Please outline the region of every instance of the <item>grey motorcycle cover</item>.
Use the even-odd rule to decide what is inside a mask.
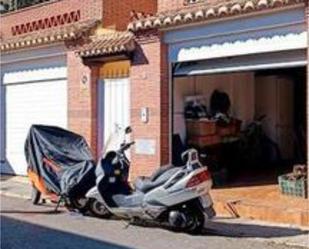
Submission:
[[[58,127],[39,125],[33,125],[30,129],[25,144],[25,155],[28,166],[29,169],[43,179],[48,190],[60,195],[65,195],[72,198],[76,198],[84,196],[89,189],[95,185],[95,164],[89,146],[82,136]]]

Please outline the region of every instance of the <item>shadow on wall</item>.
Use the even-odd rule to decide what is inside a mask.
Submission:
[[[134,66],[141,65],[145,65],[149,64],[149,62],[144,53],[142,47],[138,44],[136,44],[135,52],[134,52],[132,64]]]
[[[1,216],[2,229],[1,230],[1,248],[15,248],[13,249],[37,248],[52,249],[59,248],[74,249],[82,247],[84,249],[97,249],[101,248],[108,249],[134,249],[131,248],[104,241],[93,239],[75,234],[70,233],[48,228],[41,226],[32,224],[7,217]]]
[[[13,168],[7,159],[6,159],[2,161],[0,161],[0,173],[6,175],[15,176],[16,174]]]

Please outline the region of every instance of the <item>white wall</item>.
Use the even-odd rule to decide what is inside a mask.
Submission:
[[[231,102],[231,113],[233,116],[242,120],[244,125],[251,121],[254,116],[254,105],[255,101],[254,86],[254,74],[250,72],[244,73],[223,74],[213,75],[209,75],[185,77],[176,78],[174,82],[174,133],[179,133],[184,142],[186,136],[184,114],[184,100],[186,96],[195,95],[205,95],[208,105],[210,100],[211,95],[215,89],[224,91],[229,95]]]
[[[307,28],[304,7],[300,7],[256,15],[250,15],[245,17],[223,20],[216,22],[211,22],[206,25],[201,25],[189,26],[177,29],[172,29],[165,33],[164,39],[165,43],[169,44],[169,62],[175,62],[194,61],[229,57],[243,55],[256,55],[260,53],[301,49],[305,49],[308,47],[307,40]]]

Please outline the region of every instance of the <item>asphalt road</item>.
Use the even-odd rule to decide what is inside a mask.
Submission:
[[[64,249],[96,249],[100,248],[111,249],[175,249],[203,249],[207,248],[216,249],[275,249],[298,248],[281,244],[276,244],[271,241],[266,239],[269,235],[266,233],[254,233],[260,228],[248,225],[247,231],[251,229],[253,232],[242,235],[228,234],[221,234],[219,230],[206,229],[204,235],[194,236],[182,233],[177,233],[160,228],[148,227],[130,226],[126,229],[126,223],[122,221],[108,220],[104,220],[83,216],[61,209],[59,213],[53,213],[54,206],[50,205],[38,206],[32,206],[30,202],[26,200],[6,197],[1,197],[1,249],[55,249],[59,248]]]

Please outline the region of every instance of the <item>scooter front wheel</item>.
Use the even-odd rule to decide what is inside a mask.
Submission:
[[[86,198],[82,198],[74,199],[76,198],[72,198],[68,201],[70,202],[70,207],[74,209],[76,209],[81,213],[83,214],[88,211],[89,200]]]
[[[111,213],[109,211],[105,206],[104,204],[95,199],[91,199],[89,203],[89,211],[96,217],[103,218],[107,218],[111,217]]]

